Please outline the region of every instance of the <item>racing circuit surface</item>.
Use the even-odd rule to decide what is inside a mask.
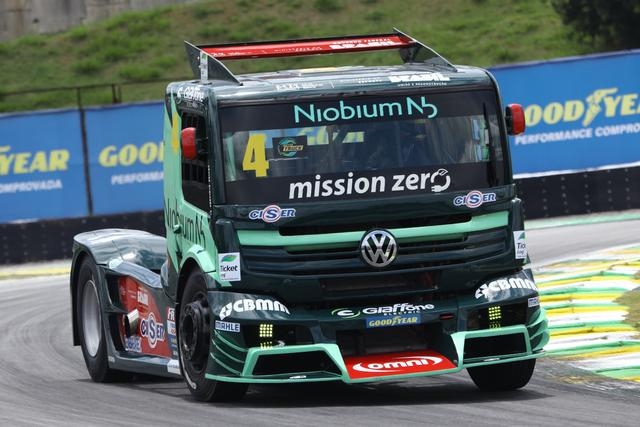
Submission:
[[[614,380],[594,375],[550,358],[539,360],[532,380],[524,389],[512,392],[483,393],[476,389],[466,373],[364,385],[347,385],[340,383],[252,386],[244,400],[233,404],[205,404],[194,401],[182,381],[148,378],[138,378],[129,383],[97,384],[91,381],[85,367],[80,348],[72,346],[68,283],[68,275],[0,281],[0,425],[199,425],[226,426],[283,425],[344,426],[405,425],[544,426],[636,426],[640,415],[640,383]],[[528,229],[527,243],[534,266],[615,246],[640,243],[640,218],[623,221]]]

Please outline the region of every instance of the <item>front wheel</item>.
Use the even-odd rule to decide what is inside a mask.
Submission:
[[[468,368],[467,370],[471,378],[478,388],[485,391],[502,391],[515,390],[523,387],[528,383],[532,376],[536,363],[536,359],[528,359],[528,360]]]
[[[224,382],[208,379],[205,376],[210,351],[211,327],[211,320],[210,309],[207,297],[207,290],[205,281],[200,271],[194,270],[187,280],[180,307],[179,326],[179,332],[178,337],[180,362],[187,387],[195,399],[201,401],[232,401],[241,399],[245,394],[248,388],[247,384]]]
[[[104,332],[102,314],[99,295],[99,281],[95,262],[87,257],[81,262],[76,286],[76,318],[80,333],[80,344],[87,369],[92,379],[97,382],[111,382],[126,379],[126,373],[109,368],[107,356],[107,344]]]

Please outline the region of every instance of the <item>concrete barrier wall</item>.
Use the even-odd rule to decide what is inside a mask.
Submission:
[[[119,13],[132,10],[142,10],[165,5],[184,3],[192,3],[199,0],[1,0],[0,5],[0,41],[4,41],[27,34],[48,34],[63,31],[72,27],[104,19]]]

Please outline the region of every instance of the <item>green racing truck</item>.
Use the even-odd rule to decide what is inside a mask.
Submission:
[[[528,262],[522,208],[512,175],[508,137],[525,131],[524,113],[518,104],[503,106],[495,79],[485,69],[455,65],[409,35],[396,30],[388,34],[197,46],[185,43],[195,80],[169,83],[164,102],[164,214],[166,237],[129,229],[101,229],[75,235],[70,285],[74,345],[80,345],[90,377],[97,382],[115,381],[139,373],[183,378],[195,400],[230,401],[242,398],[250,384],[337,381],[357,383],[454,373],[466,369],[474,383],[482,390],[511,390],[526,386],[549,338],[545,315]],[[228,60],[374,51],[397,50],[402,62],[395,65],[326,67],[235,75],[222,63]]]

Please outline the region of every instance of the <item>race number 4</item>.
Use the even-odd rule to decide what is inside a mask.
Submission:
[[[266,135],[264,134],[252,134],[249,138],[243,159],[242,165],[243,171],[255,171],[256,177],[266,177],[269,166],[265,151]]]

